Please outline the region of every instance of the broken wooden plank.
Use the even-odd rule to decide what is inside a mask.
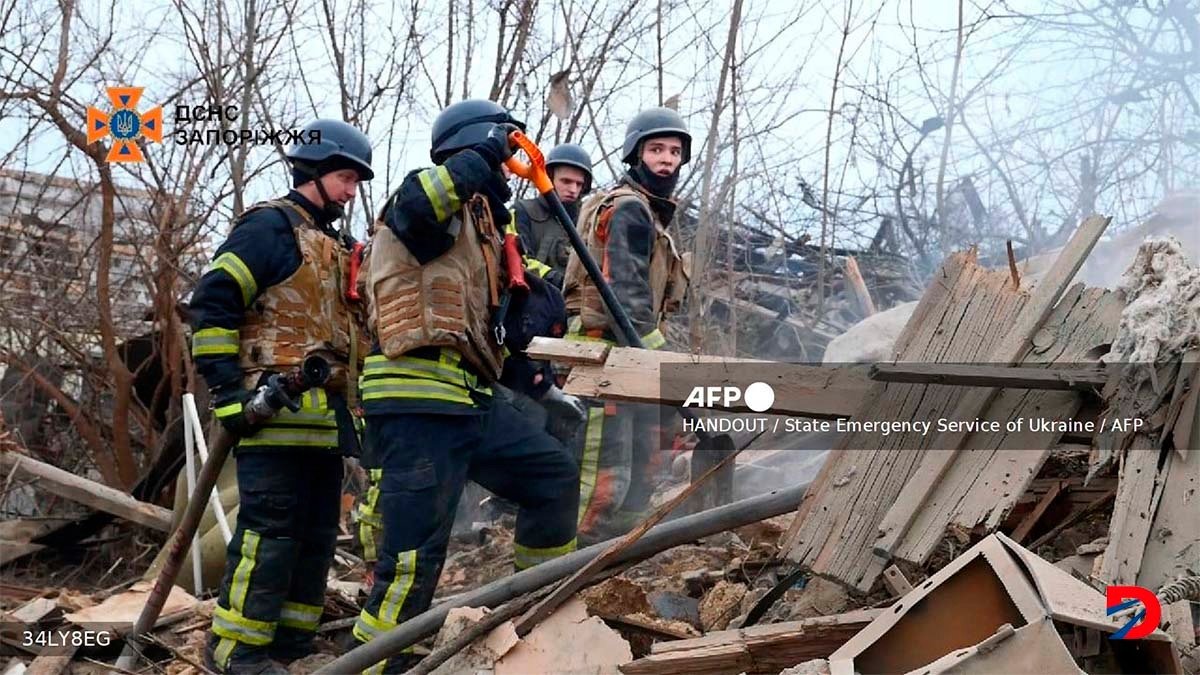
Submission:
[[[1109,217],[1091,216],[1080,225],[1045,276],[1040,280],[1020,313],[999,344],[989,351],[987,361],[1009,365],[1016,364],[1030,347],[1037,333],[1111,221]],[[900,494],[880,524],[879,536],[872,547],[877,556],[889,559],[908,529],[926,497],[941,478],[971,433],[966,431],[948,431],[940,435],[932,447],[949,449],[945,452],[926,452],[917,470],[905,484]],[[951,419],[972,420],[983,414],[998,392],[994,387],[968,391],[958,403]]]
[[[845,275],[851,287],[863,317],[874,315],[877,310],[856,261],[853,256],[846,256]]]
[[[548,561],[446,600],[371,641],[356,647],[321,669],[317,673],[335,673],[358,672],[403,651],[418,641],[435,633],[442,624],[450,608],[459,606],[494,607],[515,597],[537,590],[574,572],[608,548],[608,543],[604,542]],[[719,532],[768,519],[795,510],[808,485],[800,485],[785,488],[703,513],[685,516],[653,528],[647,535],[620,555],[609,570],[620,569],[619,564],[637,562],[669,548],[691,542]]]
[[[746,359],[735,359],[630,348],[612,348],[603,365],[574,366],[564,388],[567,393],[587,398],[681,406],[695,387],[710,387],[741,382],[738,368],[747,364],[770,365],[762,374],[761,380],[772,387],[775,397],[770,413],[827,419],[846,418],[854,414],[871,385],[862,370],[853,368],[834,368]],[[672,369],[671,376],[666,378],[660,374],[663,364],[690,364],[724,365],[730,373],[725,381],[714,380],[712,368],[700,369],[696,372],[682,368]],[[733,406],[722,409],[732,412],[754,412],[740,399]]]
[[[652,646],[650,655],[620,666],[621,672],[627,675],[673,675],[680,672],[698,675],[735,672],[758,673],[777,673],[783,669],[809,659],[826,658],[856,633],[877,617],[882,610],[859,610],[841,614],[732,630],[716,631],[699,638],[656,643]]]
[[[969,436],[969,449],[959,452],[941,480],[925,500],[892,557],[923,565],[949,532],[993,531],[1001,526],[1043,465],[1070,435],[1023,425],[1018,431],[1008,431],[1007,421],[1042,419],[1085,421],[1094,414],[1088,400],[1077,392],[1016,389],[1003,389],[989,407],[985,418],[1004,430],[996,432],[979,432]],[[1102,289],[1084,289],[1077,284],[1065,294],[1041,329],[1036,344],[1022,360],[1023,367],[1054,367],[1093,362],[1115,338],[1123,302],[1115,293]],[[1081,441],[1091,444],[1093,434],[1088,432]]]
[[[72,645],[68,645],[55,650],[51,653],[38,655],[30,664],[24,675],[58,675],[67,670],[78,648]],[[82,642],[84,636],[80,636]]]
[[[841,436],[802,503],[782,545],[790,559],[813,572],[867,592],[886,566],[871,551],[878,525],[931,444],[935,435],[916,432],[895,434],[853,433]],[[998,336],[989,326],[1011,324],[1028,296],[1014,291],[1007,273],[988,270],[978,264],[974,250],[950,256],[935,276],[895,344],[897,362],[984,362]],[[876,382],[864,398],[854,417],[866,420],[898,420],[933,421],[946,416],[963,392],[954,386]]]
[[[1197,562],[1200,558],[1200,453],[1192,452],[1183,457],[1175,453],[1167,453],[1160,473],[1161,495],[1150,518],[1150,523],[1141,557],[1136,568],[1136,579],[1131,583],[1155,590],[1180,577],[1194,574],[1197,570]]]
[[[1088,504],[1074,511],[1055,526],[1028,545],[1029,550],[1034,550],[1056,536],[1063,530],[1104,505],[1115,497],[1117,488],[1113,487]]]
[[[1099,391],[1108,380],[1107,372],[1099,369],[1074,369],[1070,370],[1032,367],[1014,367],[950,364],[877,364],[871,367],[869,377],[874,381],[940,384],[962,386],[977,386],[1053,390]]]
[[[695,634],[690,634],[665,625],[666,622],[659,623],[645,619],[635,615],[612,615],[601,613],[595,615],[616,628],[623,628],[644,633],[659,640],[674,641],[692,639]]]
[[[1064,480],[1057,480],[1041,498],[1033,509],[1012,532],[1011,538],[1018,543],[1023,543],[1049,507],[1067,487],[1069,483]]]
[[[44,549],[44,545],[37,544],[29,542],[15,542],[7,540],[0,540],[0,566]]]
[[[884,582],[891,592],[893,596],[901,597],[913,590],[913,586],[908,580],[900,569],[896,565],[892,565],[883,571]]]
[[[544,337],[534,337],[525,351],[526,355],[533,359],[548,360],[557,363],[569,365],[597,365],[603,363],[611,346],[605,342],[587,341],[576,341]]]
[[[96,509],[104,511],[141,525],[165,532],[171,531],[171,512],[164,508],[143,502],[115,489],[75,475],[52,465],[12,452],[0,452],[0,468],[6,471],[15,469],[16,473],[32,481],[40,488]]]
[[[1109,530],[1109,544],[1103,557],[1100,569],[1100,579],[1108,584],[1135,585],[1158,502],[1162,494],[1162,478],[1158,469],[1161,451],[1154,440],[1144,433],[1137,433],[1121,461],[1118,488]]]
[[[1008,431],[1007,421],[1042,419],[1083,421],[1091,413],[1085,398],[1077,392],[1018,389],[1003,389],[990,405],[985,416],[988,421],[996,423],[1002,431],[971,434],[968,448],[958,452],[946,472],[925,500],[892,557],[923,565],[950,532],[990,532],[1000,527],[1046,461],[1069,435],[1023,425],[1018,431]],[[1123,302],[1116,294],[1103,289],[1084,289],[1077,285],[1068,291],[1039,332],[1037,344],[1022,360],[1024,366],[1052,367],[1093,361],[1114,338]],[[1092,434],[1087,432],[1085,441],[1090,444]]]
[[[56,609],[58,605],[54,599],[42,597],[38,597],[30,600],[20,607],[8,613],[11,620],[26,626],[37,623]]]

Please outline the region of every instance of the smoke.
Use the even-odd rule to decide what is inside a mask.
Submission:
[[[1081,282],[1090,287],[1100,287],[1116,290],[1120,284],[1123,273],[1130,267],[1142,242],[1149,238],[1173,237],[1178,240],[1181,252],[1192,260],[1200,260],[1200,191],[1175,192],[1160,203],[1151,217],[1145,223],[1105,239],[1097,244],[1074,279],[1076,283]],[[1035,285],[1057,258],[1059,251],[1053,250],[1028,259],[1020,265],[1023,284]]]

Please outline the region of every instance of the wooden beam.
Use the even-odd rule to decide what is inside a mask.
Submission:
[[[858,610],[847,613],[733,630],[717,631],[698,638],[657,643],[652,646],[650,655],[620,666],[620,671],[626,675],[673,675],[681,672],[699,675],[736,672],[759,673],[773,673],[810,659],[826,658],[880,614],[884,610]]]
[[[1101,495],[1088,504],[1073,512],[1050,530],[1029,544],[1026,548],[1033,551],[1057,535],[1063,530],[1077,522],[1083,517],[1099,508],[1115,497],[1117,489],[1114,487]]]
[[[868,317],[876,313],[876,307],[871,297],[865,281],[862,276],[856,260],[853,256],[847,256],[845,272],[847,280],[852,289],[864,317]]]
[[[1038,283],[1013,325],[990,354],[990,362],[1011,365],[1018,364],[1032,343],[1033,339],[1111,221],[1110,217],[1090,216],[1079,226],[1050,269]],[[930,447],[950,450],[926,452],[916,470],[902,488],[900,494],[881,522],[873,550],[879,558],[890,559],[928,495],[945,473],[970,435],[967,431],[943,432]],[[982,416],[999,390],[991,387],[971,390],[963,396],[950,419],[971,420]]]
[[[1099,369],[1061,369],[951,364],[876,364],[870,368],[869,378],[876,381],[985,387],[1058,390],[1100,391],[1108,380],[1108,373]]]
[[[1042,497],[1031,512],[1027,515],[1012,533],[1011,538],[1018,543],[1023,543],[1047,509],[1066,488],[1070,484],[1065,480],[1057,480]]]
[[[546,360],[569,365],[603,364],[611,346],[605,342],[583,341],[575,341],[544,337],[534,337],[525,351],[526,355],[533,359]]]
[[[737,383],[746,384],[745,365],[757,365],[755,378],[771,386],[776,396],[770,414],[802,416],[825,419],[847,418],[853,416],[865,398],[871,384],[864,369],[837,368],[756,360],[703,356],[629,348],[613,348],[603,365],[575,366],[564,388],[567,393],[589,398],[681,406],[694,387],[722,386]],[[669,378],[662,378],[662,365],[682,363],[721,365],[727,373],[721,382],[714,377],[715,368],[696,369],[674,368]],[[729,412],[753,412],[740,399],[735,405],[723,409]]]
[[[0,469],[16,473],[34,481],[42,489],[96,509],[101,510],[150,528],[166,532],[171,531],[171,512],[164,508],[143,502],[115,489],[75,475],[54,466],[14,452],[0,452]]]

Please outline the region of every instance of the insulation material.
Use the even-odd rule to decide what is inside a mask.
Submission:
[[[1121,279],[1120,289],[1128,301],[1122,314],[1118,336],[1107,359],[1111,362],[1127,362],[1150,363],[1165,360],[1186,350],[1200,346],[1200,268],[1193,266],[1174,237],[1147,239],[1139,248],[1132,264]]]

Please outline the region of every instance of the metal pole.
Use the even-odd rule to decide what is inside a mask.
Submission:
[[[576,572],[608,548],[612,542],[602,542],[493,582],[437,605],[378,637],[350,651],[318,670],[318,674],[330,675],[363,671],[378,662],[400,653],[407,647],[437,632],[453,606],[495,607],[513,598],[536,590]],[[660,524],[612,559],[613,565],[646,559],[664,550],[724,531],[793,511],[798,506],[808,487],[808,483],[772,492]]]

